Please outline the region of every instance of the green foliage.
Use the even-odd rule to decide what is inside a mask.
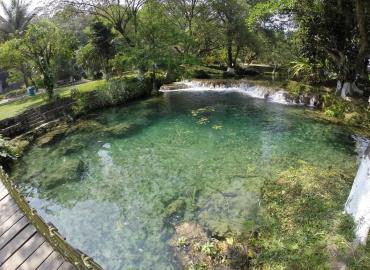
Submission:
[[[77,63],[84,69],[88,76],[94,79],[100,79],[102,74],[101,75],[101,71],[103,68],[103,61],[101,57],[97,54],[96,49],[91,43],[88,43],[88,44],[78,50],[76,58],[77,58]]]
[[[109,78],[111,72],[110,62],[109,64],[110,59],[114,57],[115,49],[113,43],[114,36],[110,28],[100,21],[96,21],[91,24],[88,31],[89,41],[86,45],[79,49],[77,53],[77,62],[84,68],[88,75],[94,79],[99,79],[103,71]]]
[[[323,109],[326,115],[337,118],[344,119],[345,115],[346,112],[350,112],[354,110],[353,104],[350,102],[337,97],[330,94],[327,94],[323,96]]]
[[[17,155],[17,154],[14,147],[9,141],[5,139],[0,135],[0,156],[2,159],[6,158],[15,159]]]
[[[200,251],[204,254],[211,257],[216,257],[220,252],[218,248],[215,244],[211,242],[208,242],[200,246]]]
[[[184,247],[188,246],[189,244],[189,242],[187,238],[185,237],[180,237],[177,242],[177,247],[183,248]]]
[[[323,81],[327,78],[324,75],[324,67],[322,64],[318,63],[315,64],[311,62],[308,58],[300,58],[290,63],[290,70],[292,78],[310,83],[318,83]]]
[[[265,1],[257,2],[253,7],[249,14],[247,21],[248,25],[254,25],[271,17],[275,15],[277,15],[282,11],[290,9],[293,7],[296,1],[294,0],[283,0],[279,1]]]
[[[125,103],[132,100],[145,96],[150,95],[152,88],[152,81],[150,77],[145,77],[141,78],[135,77],[124,77],[122,78],[113,78],[108,81],[106,86],[99,87],[99,88],[93,91],[85,93],[75,90],[71,93],[76,100],[77,101],[74,109],[76,114],[79,114],[84,112],[106,107],[113,106],[119,104]]]
[[[71,45],[72,40],[68,34],[64,33],[53,23],[47,20],[41,20],[36,23],[30,25],[23,38],[19,48],[22,55],[32,63],[35,70],[43,79],[43,85],[46,89],[49,98],[52,98],[58,65],[58,59],[62,57],[67,58],[71,58],[72,54]]]
[[[292,97],[297,98],[301,96],[302,96],[313,97],[311,96],[321,97],[322,93],[324,92],[322,88],[318,86],[314,86],[297,81],[294,81],[290,80],[283,84],[283,87]]]
[[[137,46],[126,48],[113,63],[123,65],[128,68],[138,69],[145,72],[150,70],[154,70],[158,68],[163,70],[170,71],[177,67],[179,64],[181,59],[174,49],[180,38],[178,30],[165,14],[164,7],[155,1],[148,1],[140,13],[138,19],[140,23],[139,25],[137,34],[138,38]]]

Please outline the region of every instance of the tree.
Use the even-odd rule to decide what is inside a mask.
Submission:
[[[70,58],[72,54],[70,43],[70,37],[63,34],[57,26],[48,20],[41,20],[34,24],[31,24],[27,30],[20,44],[19,49],[22,55],[27,59],[32,62],[33,66],[42,77],[44,86],[45,87],[49,98],[53,97],[54,84],[55,84],[58,59],[59,57]]]
[[[30,11],[30,2],[25,2],[21,0],[11,0],[8,6],[4,1],[0,1],[0,7],[2,11],[3,15],[0,15],[0,31],[7,35],[14,34],[18,35],[22,35],[31,21],[37,14],[36,10]]]
[[[5,42],[0,45],[0,65],[1,69],[4,69],[10,71],[14,70],[19,73],[22,74],[24,83],[28,86],[34,82],[31,75],[31,66],[29,61],[23,55],[19,49],[18,51],[20,40],[18,39],[12,39]]]
[[[136,35],[138,26],[137,18],[139,10],[144,6],[145,0],[77,0],[62,0],[62,3],[69,5],[74,7],[81,12],[85,12],[95,16],[110,23],[115,30],[123,37],[128,45],[134,46],[134,40],[130,37],[129,32],[129,26],[132,22],[134,30],[134,34]]]
[[[175,49],[176,46],[182,38],[181,34],[178,29],[166,15],[166,11],[164,6],[154,0],[149,0],[140,12],[138,18],[138,26],[137,45],[133,47],[122,48],[122,49],[113,61],[116,65],[123,65],[127,68],[136,69],[143,73],[149,72],[153,82],[153,90],[158,90],[156,84],[156,74],[158,69],[165,71],[171,72],[178,68],[183,60],[182,54]]]
[[[370,16],[370,10],[368,1],[358,0],[359,1],[343,0],[312,1],[304,0],[285,0],[281,1],[268,1],[257,4],[255,10],[258,17],[263,19],[280,14],[289,14],[294,21],[297,27],[296,35],[300,41],[300,52],[301,56],[307,59],[314,69],[317,67],[326,67],[329,75],[331,70],[336,73],[337,81],[337,91],[343,98],[354,92],[360,92],[356,84],[357,75],[364,75],[364,57],[369,51],[369,29],[368,24]],[[317,73],[322,72],[321,70],[313,70]]]
[[[247,39],[247,30],[245,20],[246,22],[246,9],[244,1],[234,0],[212,0],[212,6],[214,11],[214,15],[220,26],[223,30],[224,36],[224,41],[225,47],[227,51],[227,61],[228,71],[232,73],[234,72],[237,64],[236,62],[240,52],[242,48],[246,45]]]
[[[364,60],[367,55],[370,54],[370,2],[363,0],[356,0],[355,3],[357,28],[359,33],[359,50],[357,60],[357,72],[360,76],[360,77],[364,79],[368,79],[366,72],[366,66],[364,66]]]
[[[113,42],[114,40],[114,35],[109,27],[103,23],[99,21],[94,21],[88,29],[89,43],[80,49],[79,50],[77,55],[77,59],[81,66],[85,68],[93,77],[96,77],[103,69],[106,76],[109,76],[111,74],[109,61],[113,58],[115,54],[115,50]]]

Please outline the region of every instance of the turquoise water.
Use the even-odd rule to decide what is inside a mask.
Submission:
[[[349,134],[335,126],[316,121],[310,117],[310,112],[301,108],[270,103],[247,97],[239,93],[169,93],[164,96],[136,103],[124,108],[106,110],[77,125],[67,135],[54,145],[33,147],[15,167],[13,175],[31,203],[45,219],[55,224],[70,243],[93,257],[106,269],[181,269],[173,255],[169,242],[174,232],[174,227],[181,222],[197,222],[214,235],[220,237],[230,234],[241,234],[249,221],[255,220],[259,209],[259,191],[264,182],[274,178],[278,173],[303,160],[324,170],[330,166],[334,168],[352,167],[356,160],[353,142]]]

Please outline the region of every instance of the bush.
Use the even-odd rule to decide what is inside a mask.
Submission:
[[[6,159],[15,159],[17,155],[15,149],[10,143],[9,141],[5,139],[0,135],[0,157]]]
[[[5,166],[7,166],[9,162],[16,159],[21,156],[27,147],[28,147],[29,143],[27,140],[21,139],[15,139],[11,141],[8,140],[4,138],[0,134],[0,165]]]
[[[350,102],[332,95],[331,94],[327,94],[323,96],[323,109],[326,115],[330,116],[331,117],[335,117],[340,119],[344,119],[345,117],[345,113],[354,111],[355,108],[353,108],[354,105]]]
[[[108,107],[120,104],[143,97],[148,96],[152,94],[153,82],[151,75],[149,73],[140,78],[136,77],[113,78],[109,80],[106,86],[104,87],[88,93],[82,93],[75,89],[71,90],[71,95],[76,101],[74,108],[74,112],[77,114],[100,108]],[[163,74],[158,73],[156,77],[157,78],[156,83],[157,87],[160,87],[165,79]]]

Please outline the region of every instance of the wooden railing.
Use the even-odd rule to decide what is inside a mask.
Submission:
[[[40,217],[35,209],[31,208],[28,202],[23,195],[19,193],[15,185],[0,166],[0,179],[3,183],[12,197],[16,202],[18,206],[24,213],[30,221],[36,228],[39,233],[51,244],[51,246],[78,269],[83,270],[89,269],[94,270],[102,270],[102,267],[98,264],[91,258],[85,254],[81,251],[72,247],[66,240],[58,231],[54,225],[50,223],[46,223],[44,219]]]

